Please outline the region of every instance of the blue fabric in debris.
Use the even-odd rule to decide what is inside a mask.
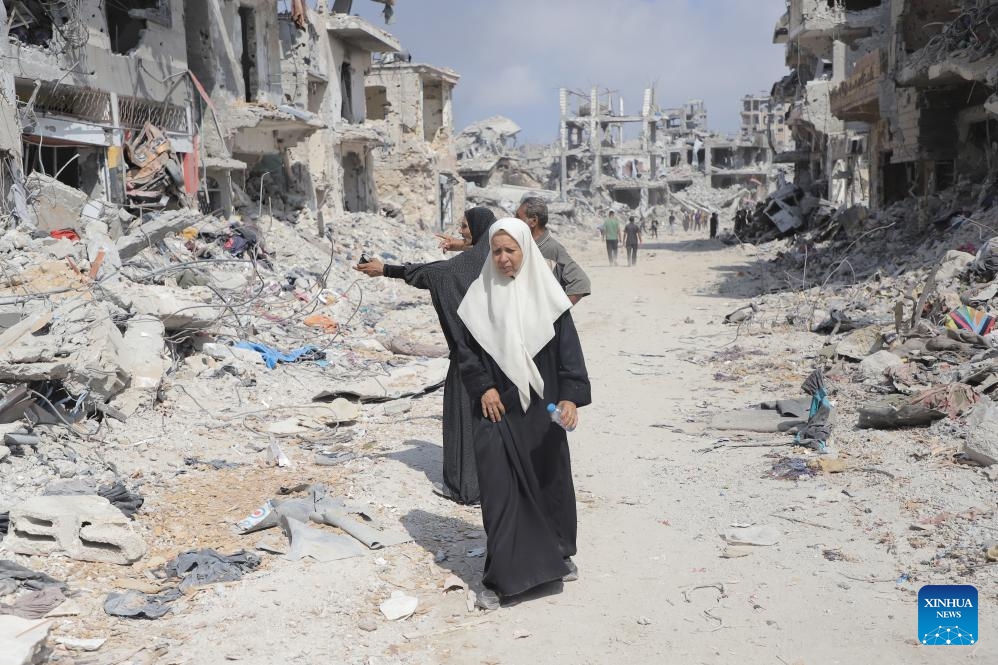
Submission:
[[[241,341],[234,344],[235,348],[249,349],[260,353],[269,369],[274,369],[279,362],[290,363],[296,362],[304,356],[315,353],[318,349],[312,346],[307,346],[283,352],[277,349],[258,343]]]

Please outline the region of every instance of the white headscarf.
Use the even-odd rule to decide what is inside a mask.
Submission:
[[[497,270],[491,256],[484,264],[480,277],[471,285],[458,309],[458,314],[474,338],[518,389],[521,405],[525,412],[529,405],[531,386],[538,395],[543,395],[544,381],[532,358],[554,337],[554,322],[571,307],[571,303],[543,258],[526,224],[516,218],[504,218],[493,224],[489,231],[489,243],[499,231],[506,231],[520,247],[523,254],[523,262],[515,278],[508,278]]]

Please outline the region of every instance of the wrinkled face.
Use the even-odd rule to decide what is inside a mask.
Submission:
[[[523,261],[523,253],[517,242],[507,233],[500,231],[494,235],[491,241],[492,257],[497,272],[508,278],[514,278],[521,268]]]
[[[459,232],[462,237],[467,243],[471,243],[473,238],[471,229],[469,224],[467,218],[462,216],[461,221]]]
[[[525,223],[532,228],[533,228],[536,223],[536,220],[532,223],[530,218],[527,217],[526,212],[526,204],[522,204],[517,210],[516,217]]]

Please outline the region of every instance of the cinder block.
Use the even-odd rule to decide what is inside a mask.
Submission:
[[[25,555],[41,555],[62,554],[77,560],[123,564],[134,563],[146,553],[146,546],[142,538],[133,531],[128,519],[105,498],[94,495],[42,496],[32,498],[11,509],[9,531],[2,544],[6,550]]]

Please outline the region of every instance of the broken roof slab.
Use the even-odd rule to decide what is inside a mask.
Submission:
[[[361,17],[343,14],[332,14],[327,19],[327,30],[343,41],[369,52],[397,52],[401,50],[401,45],[398,39],[389,33],[375,26]]]
[[[391,62],[387,63],[377,64],[372,67],[372,73],[391,71],[405,71],[417,74],[424,80],[438,80],[446,82],[452,85],[456,85],[460,79],[460,75],[452,69],[421,63]]]

